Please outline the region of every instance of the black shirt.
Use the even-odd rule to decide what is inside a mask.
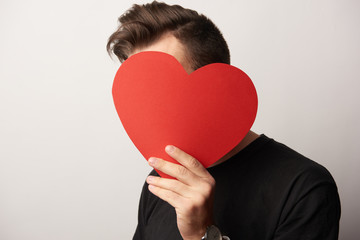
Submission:
[[[298,153],[284,145],[262,135],[227,161],[208,169],[210,173],[216,180],[214,207],[214,221],[224,235],[228,236],[231,240],[270,239],[280,240],[285,239],[338,239],[340,211],[340,202],[336,185],[330,173],[322,166]],[[146,182],[142,191],[139,207],[138,224],[133,240],[173,240],[182,239],[177,227],[175,211],[173,207],[148,191]],[[149,174],[159,176],[154,170]]]

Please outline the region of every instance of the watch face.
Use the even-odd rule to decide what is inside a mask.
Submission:
[[[216,226],[212,225],[213,226],[210,226],[207,232],[207,234],[206,239],[209,240],[221,240],[221,235],[220,231]]]

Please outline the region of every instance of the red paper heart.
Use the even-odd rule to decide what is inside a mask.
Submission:
[[[250,78],[241,70],[233,66],[220,63],[210,64],[199,69],[188,75],[182,66],[173,56],[160,52],[142,52],[132,56],[121,65],[115,76],[113,87],[113,95],[115,106],[121,121],[127,133],[134,144],[146,159],[152,156],[161,158],[171,162],[178,163],[163,151],[165,146],[170,144],[178,147],[197,159],[207,168],[235,147],[246,135],[254,122],[257,110],[257,97],[255,88]],[[157,172],[163,177],[170,177],[159,171]]]

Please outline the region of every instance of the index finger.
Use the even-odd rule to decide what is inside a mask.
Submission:
[[[165,149],[168,154],[186,168],[193,173],[198,176],[202,178],[207,178],[212,175],[208,172],[199,161],[192,156],[187,153],[176,147],[171,145],[167,145]]]

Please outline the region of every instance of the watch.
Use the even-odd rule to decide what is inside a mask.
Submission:
[[[205,234],[202,238],[202,240],[229,240],[231,239],[226,236],[222,236],[220,231],[215,225],[211,225],[211,226],[207,228],[207,230]]]

